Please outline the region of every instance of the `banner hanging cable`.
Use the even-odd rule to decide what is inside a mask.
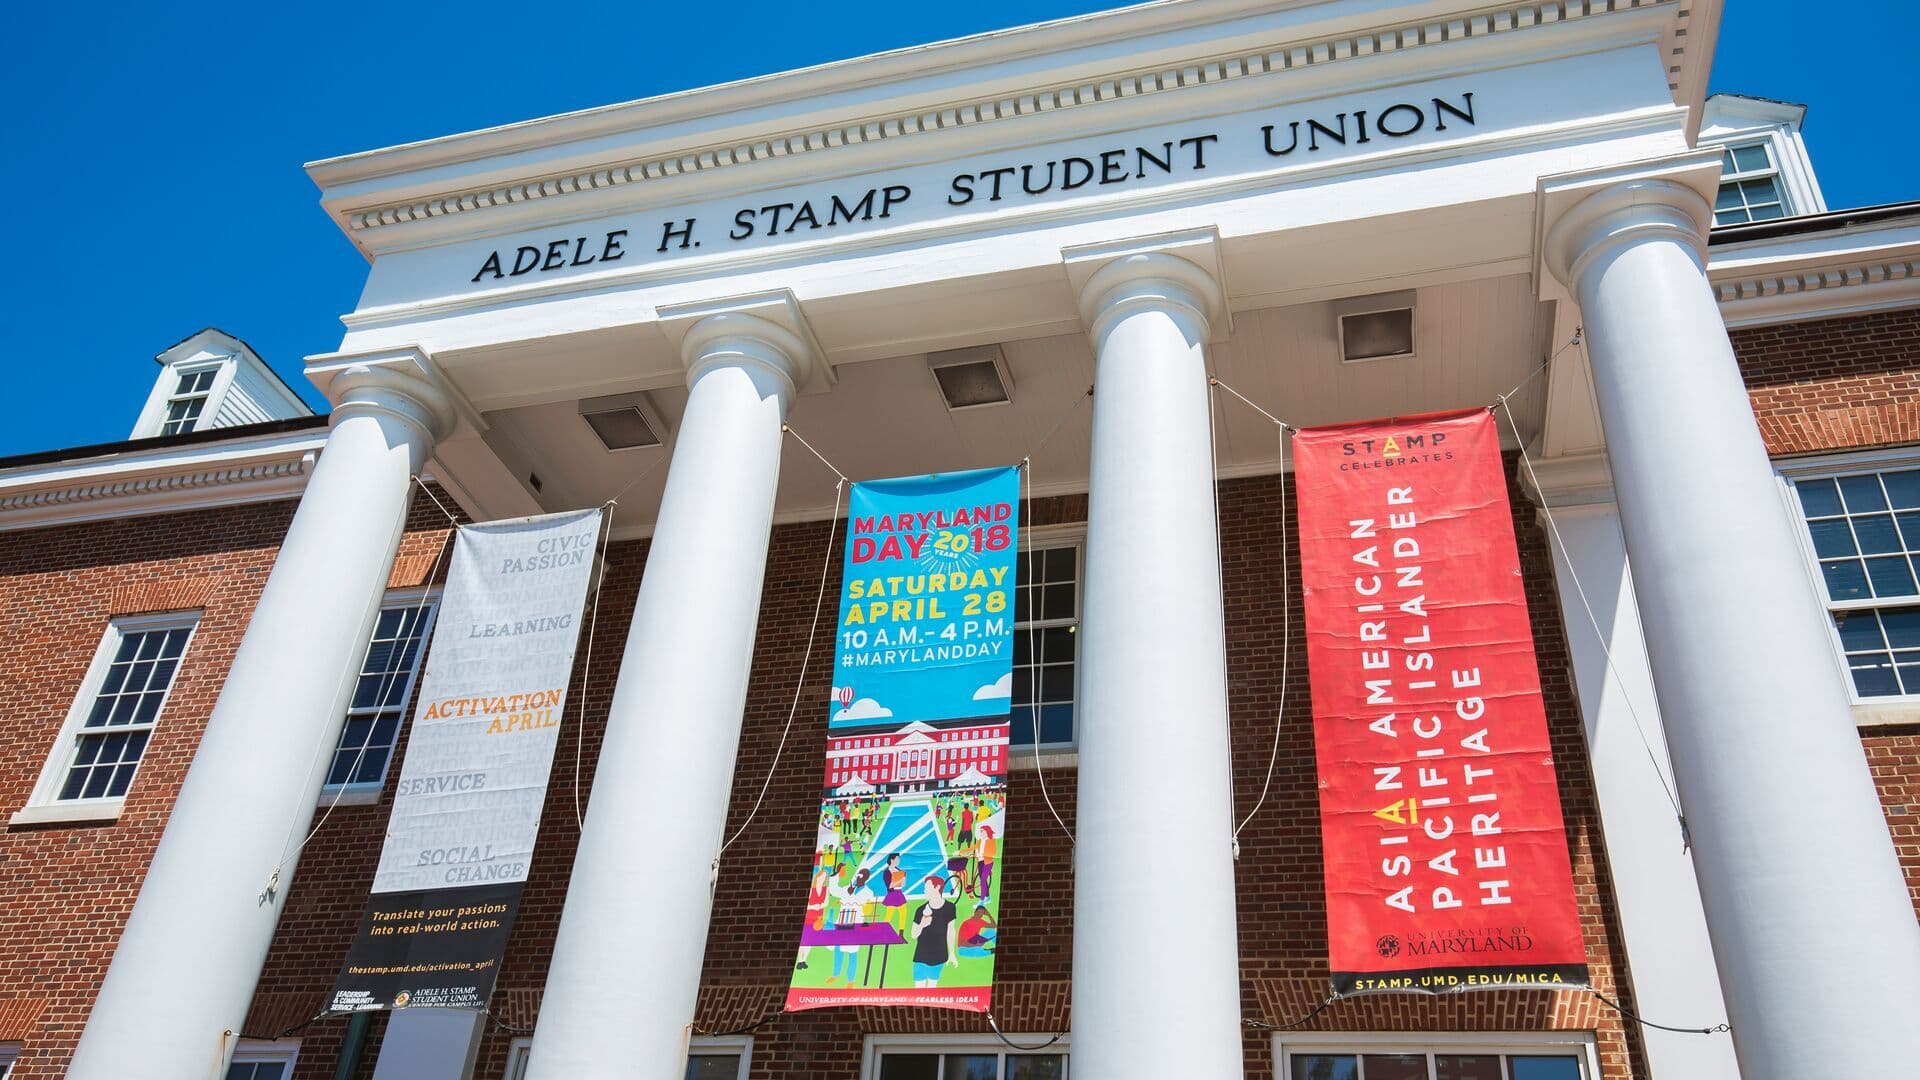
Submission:
[[[446,516],[451,525],[422,584],[420,597],[396,631],[401,641],[413,640],[412,664],[418,664],[418,651],[426,646],[425,615],[431,604],[433,583],[438,579],[440,569],[458,534],[460,523],[439,501],[423,481],[417,475],[409,477],[409,494],[415,489],[427,495]],[[321,816],[297,845],[283,846],[282,856],[270,873],[262,892],[263,899],[271,898],[277,889],[286,864],[309,844],[341,802],[353,777],[357,776],[372,739],[371,731],[356,752]],[[376,701],[385,702],[401,671],[413,665],[405,662],[387,664]],[[332,758],[339,741],[339,734],[322,740],[307,774],[317,765]],[[298,827],[297,823],[289,830],[286,844],[290,845]]]
[[[1638,736],[1657,778],[1676,815],[1682,833],[1683,850],[1690,848],[1691,838],[1671,778],[1671,764],[1662,768],[1631,694],[1627,693],[1604,635],[1576,571],[1569,563],[1566,570],[1580,600],[1589,624],[1602,648],[1609,673],[1620,685]],[[1511,398],[1550,368],[1566,350],[1577,346],[1585,350],[1582,328],[1576,328],[1572,337],[1549,357],[1487,407],[1505,411],[1509,428],[1520,450],[1522,463],[1536,492],[1540,490],[1538,478],[1509,404]],[[1276,425],[1284,433],[1295,429],[1230,385],[1215,377],[1210,381]],[[1565,550],[1551,509],[1543,500],[1541,510],[1556,544]],[[1237,837],[1266,801],[1267,789],[1263,784],[1263,792],[1255,807],[1233,832],[1237,850]],[[1281,682],[1282,710],[1286,691],[1287,660],[1283,654]],[[1268,779],[1270,785],[1277,753],[1280,728],[1276,725],[1275,756],[1270,760]],[[1285,449],[1280,452],[1284,501],[1286,480]],[[1290,612],[1283,630],[1283,641],[1290,630]],[[1283,534],[1283,559],[1287,542]]]
[[[1541,514],[1547,525],[1589,624],[1602,651],[1608,674],[1618,685],[1650,764],[1675,814],[1681,833],[1684,852],[1691,844],[1689,830],[1668,770],[1662,769],[1629,688],[1617,668],[1610,645],[1584,588],[1567,554],[1567,548],[1510,406],[1511,391],[1498,399],[1497,410],[1504,415],[1518,445],[1521,463],[1534,490],[1539,496]]]
[[[597,576],[595,580],[587,634],[587,646],[581,681],[582,693],[580,722],[577,726],[571,786],[571,793],[577,829],[584,831],[584,815],[581,788],[585,736],[584,719],[587,709],[585,695],[591,684],[590,678],[594,657],[594,643],[601,597],[609,567],[607,557],[610,547],[614,513],[621,498],[671,459],[671,453],[668,447],[666,452],[659,454],[653,462],[627,482],[616,494],[600,506],[604,516],[603,532],[597,543]]]
[[[1039,711],[1037,707],[1033,711],[1031,747],[1038,784],[1049,812],[1068,839],[1070,847],[1077,844],[1075,834],[1066,824],[1052,802],[1047,784],[1042,750]],[[1040,644],[1037,631],[1038,616],[1030,609],[1027,630],[1029,659],[1034,665],[1034,691],[1029,696],[1038,700],[1037,685],[1041,666],[1038,659]],[[1031,527],[1032,497],[1032,466],[1030,455],[1021,463],[1024,504],[1020,519]],[[1034,559],[1030,550],[1021,583],[1030,605],[1036,602],[1040,591],[1034,586]],[[1069,632],[1078,632],[1076,626]]]
[[[1223,389],[1275,425],[1277,439],[1276,464],[1279,470],[1280,524],[1280,568],[1282,611],[1281,666],[1279,676],[1279,701],[1274,722],[1274,736],[1268,765],[1260,794],[1253,807],[1232,831],[1231,842],[1235,859],[1239,857],[1239,836],[1263,807],[1269,795],[1276,770],[1290,680],[1291,632],[1291,597],[1290,542],[1286,507],[1287,491],[1286,438],[1290,426],[1215,376],[1209,376],[1211,416],[1212,388]],[[1218,532],[1220,482],[1216,439],[1215,457],[1216,549],[1220,548]],[[1224,641],[1225,613],[1224,564],[1222,561],[1221,602]],[[1229,712],[1231,716],[1231,685],[1229,681]]]
[[[614,512],[618,500],[617,496],[601,504],[603,519],[601,534],[596,540],[595,558],[597,570],[591,601],[585,653],[581,678],[581,706],[577,713],[574,735],[575,747],[571,791],[577,829],[584,831],[584,816],[581,788],[585,736],[586,694],[591,684],[595,634],[602,593],[609,568],[608,557]],[[639,481],[636,477],[621,494]]]
[[[721,859],[725,853],[748,829],[762,805],[787,743],[803,694],[814,648],[820,616],[824,607],[824,595],[830,577],[843,495],[849,482],[842,475],[835,485],[835,498],[814,609],[789,711],[774,755],[754,803],[740,827],[723,842],[712,863],[713,884],[717,884],[717,875]]]
[[[1076,416],[1079,410],[1095,393],[1095,386],[1090,384],[1084,393],[1074,401],[1020,461],[1022,489],[1021,520],[1031,527],[1033,503],[1033,456],[1038,453]],[[1070,847],[1076,844],[1075,834],[1065,823],[1051,799],[1045,773],[1045,765],[1041,749],[1041,735],[1037,710],[1031,733],[1030,748],[1033,754],[1037,781],[1049,812],[1068,839]],[[1030,552],[1021,583],[1030,603],[1038,593],[1033,576],[1033,559]],[[1038,657],[1039,639],[1037,625],[1039,620],[1030,613],[1027,635],[1029,658]],[[1079,632],[1076,625],[1069,632]]]
[[[792,703],[774,756],[753,807],[739,828],[720,845],[711,865],[710,888],[716,886],[720,861],[726,851],[747,831],[762,805],[788,740],[804,690],[806,676],[816,639],[819,620],[823,607],[825,588],[830,577],[834,548],[843,496],[850,481],[846,475],[789,425],[783,423],[782,432],[791,436],[836,476],[835,498],[814,612],[809,624],[809,634],[796,682]]]

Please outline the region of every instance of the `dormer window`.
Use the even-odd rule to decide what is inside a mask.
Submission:
[[[1714,225],[1723,226],[1783,218],[1789,212],[1777,165],[1770,146],[1765,141],[1724,147],[1723,152],[1723,170],[1715,207]]]
[[[174,393],[168,398],[165,413],[159,434],[165,436],[192,431],[205,408],[218,368],[203,368],[198,370],[181,372]]]

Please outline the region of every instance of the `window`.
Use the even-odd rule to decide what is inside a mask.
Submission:
[[[1080,612],[1082,545],[1078,540],[1022,550],[1018,559],[1012,707],[1009,743],[1014,751],[1034,746],[1036,723],[1041,746],[1068,747],[1075,742],[1078,623]]]
[[[1715,206],[1714,225],[1730,225],[1782,218],[1788,213],[1778,170],[1770,146],[1765,142],[1723,147],[1723,172]]]
[[[1861,699],[1920,698],[1920,466],[1794,477],[1792,483],[1844,660],[1856,696]]]
[[[168,400],[159,434],[163,436],[192,431],[208,400],[218,368],[203,368],[197,370],[181,372],[175,392]]]
[[[742,1036],[716,1036],[712,1037],[694,1037],[691,1042],[684,1080],[746,1080],[751,1050],[751,1038]],[[532,1038],[523,1036],[512,1040],[504,1080],[524,1080],[531,1052]]]
[[[29,810],[15,816],[15,823],[116,816],[159,720],[198,618],[197,613],[120,618],[110,622],[30,802],[30,807],[94,808],[84,813],[33,814]]]
[[[343,792],[377,796],[390,764],[433,620],[435,605],[425,592],[390,595],[376,622],[325,782],[324,799]]]
[[[13,1075],[14,1067],[17,1061],[20,1050],[18,1044],[0,1046],[0,1080],[4,1080]]]
[[[225,1075],[225,1080],[288,1080],[292,1075],[299,1045],[297,1039],[278,1042],[259,1040],[242,1040]]]
[[[1064,1080],[1068,1075],[1069,1056],[1064,1039],[1045,1049],[1033,1051],[1013,1051],[997,1038],[956,1036],[901,1036],[875,1036],[870,1038],[864,1080]],[[1011,1036],[1011,1041],[1038,1045],[1047,1041],[1048,1036]]]
[[[1594,1080],[1598,1075],[1591,1037],[1579,1032],[1503,1033],[1394,1033],[1340,1034],[1315,1032],[1281,1036],[1278,1040],[1279,1074],[1285,1080]]]

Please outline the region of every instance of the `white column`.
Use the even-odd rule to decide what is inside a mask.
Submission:
[[[1231,808],[1232,782],[1204,340],[1225,306],[1215,277],[1187,258],[1150,247],[1115,254],[1111,249],[1069,252],[1069,268],[1097,267],[1081,288],[1081,307],[1097,354],[1082,649],[1072,995],[1074,1074],[1104,1080],[1165,1080],[1170,1077],[1238,1078],[1243,1074]],[[1151,867],[1172,858],[1175,904],[1162,904],[1153,918],[1178,932],[1142,932],[1142,906],[1169,886]]]
[[[1540,461],[1541,497],[1551,508],[1556,530],[1550,534],[1561,611],[1573,667],[1615,901],[1637,1012],[1663,1023],[1708,1026],[1727,1016],[1693,867],[1661,777],[1667,767],[1666,741],[1631,583],[1618,511],[1607,488],[1567,498],[1554,484],[1571,470],[1604,479],[1604,465],[1588,458]],[[1739,1080],[1731,1039],[1646,1029],[1642,1031],[1649,1071],[1656,1080]]]
[[[1548,237],[1547,259],[1579,299],[1634,584],[1678,784],[1693,839],[1693,857],[1742,1073],[1749,1079],[1909,1075],[1920,1058],[1920,933],[1829,642],[1827,625],[1782,501],[1703,264],[1709,207],[1697,193],[1672,181],[1644,178],[1603,188],[1562,215]]]
[[[682,343],[691,392],[680,427],[617,682],[538,1021],[527,1080],[681,1080],[707,939],[713,870],[731,794],[776,492],[784,417],[812,352],[799,332],[754,315],[722,310],[695,321]],[[767,913],[741,910],[734,917],[763,919]]]
[[[325,753],[339,736],[346,700],[384,593],[409,506],[409,477],[418,472],[435,440],[452,426],[452,410],[443,396],[421,378],[384,367],[355,367],[335,377],[332,428],[241,641],[66,1075],[74,1080],[204,1078],[233,1046],[226,1033],[241,1028],[298,859],[287,855],[309,828],[324,777]],[[287,859],[269,896],[269,875]]]

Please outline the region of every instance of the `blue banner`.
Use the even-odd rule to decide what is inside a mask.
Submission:
[[[1018,469],[1008,467],[853,484],[838,627],[831,727],[862,725],[890,718],[922,722],[1009,714],[1011,700],[1019,493]]]
[[[1019,478],[1014,467],[855,484],[852,494],[837,635],[835,677],[810,885],[786,1006],[788,1011],[853,1005],[933,1007],[983,1012],[989,1008],[998,935],[1013,669]]]

